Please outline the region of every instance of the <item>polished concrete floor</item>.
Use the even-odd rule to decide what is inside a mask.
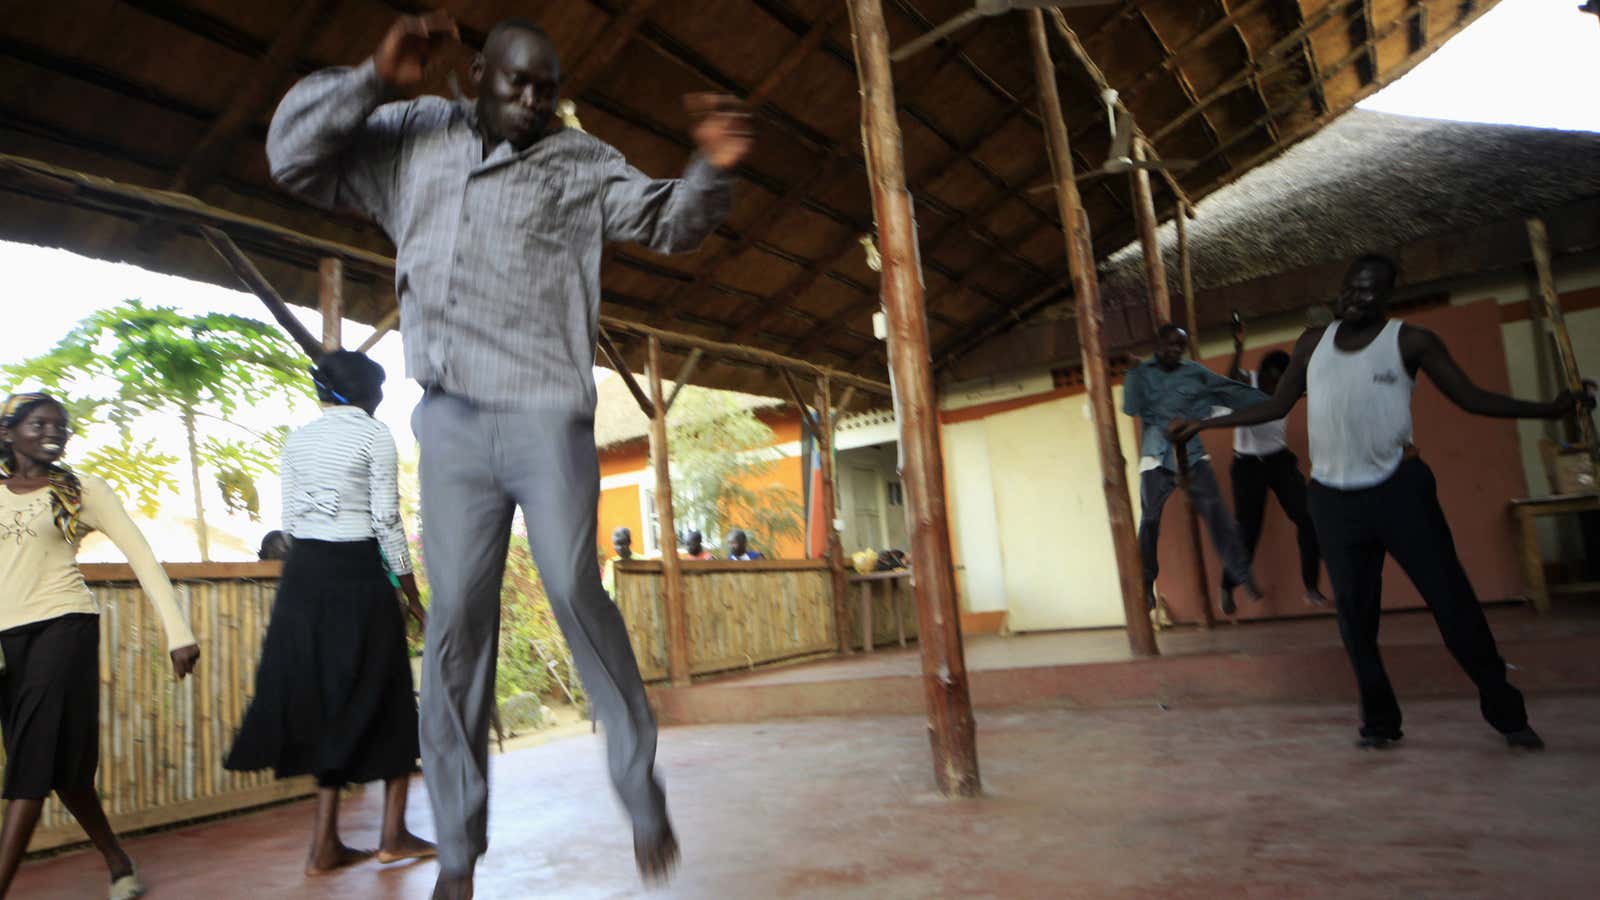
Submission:
[[[671,887],[647,893],[634,874],[629,836],[605,779],[598,738],[585,735],[495,757],[491,848],[481,867],[480,898],[897,898],[1594,897],[1600,884],[1600,778],[1600,693],[1533,696],[1533,719],[1551,744],[1544,754],[1512,755],[1465,698],[1407,703],[1406,744],[1381,753],[1353,749],[1354,711],[1348,704],[1092,709],[1030,708],[979,713],[979,745],[986,794],[974,801],[948,801],[934,793],[924,721],[914,716],[831,718],[669,728],[662,732],[661,758],[686,859]],[[424,898],[433,882],[432,864],[388,869],[371,864],[312,881],[300,875],[311,809],[300,803],[128,841],[156,898]],[[103,898],[102,874],[93,855],[77,853],[26,864],[13,895],[22,898]],[[380,792],[370,790],[347,803],[344,832],[353,845],[375,841]],[[416,831],[432,834],[421,788],[411,799]]]

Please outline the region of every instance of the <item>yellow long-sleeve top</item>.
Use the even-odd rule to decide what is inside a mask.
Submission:
[[[100,610],[77,565],[78,544],[67,540],[54,523],[49,490],[42,489],[18,495],[0,481],[0,631],[75,613],[99,614]],[[126,556],[142,588],[159,613],[170,650],[197,643],[177,603],[171,582],[144,538],[108,484],[99,478],[82,474],[82,521],[109,538]]]

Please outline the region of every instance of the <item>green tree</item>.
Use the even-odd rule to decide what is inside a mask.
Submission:
[[[763,547],[769,554],[781,538],[801,539],[803,532],[803,503],[795,491],[771,480],[772,469],[782,456],[774,447],[775,433],[730,392],[686,387],[669,412],[669,449],[675,518],[684,531],[693,526],[719,534],[725,525],[746,530],[753,546]]]
[[[102,476],[136,499],[142,510],[151,511],[160,493],[177,489],[171,472],[178,459],[155,451],[152,444],[133,439],[134,421],[146,414],[176,414],[185,429],[188,472],[194,496],[196,534],[202,559],[209,560],[209,538],[202,487],[202,468],[211,470],[229,508],[257,513],[255,479],[273,469],[287,430],[255,431],[239,424],[237,414],[269,396],[314,397],[305,373],[308,362],[278,329],[248,318],[222,314],[187,316],[172,308],[147,306],[132,298],[117,306],[88,315],[48,352],[3,370],[13,384],[30,381],[70,396],[71,412],[79,424],[109,423],[120,431],[121,443],[98,449],[80,463],[86,471]],[[226,426],[228,437],[201,436],[201,420]]]

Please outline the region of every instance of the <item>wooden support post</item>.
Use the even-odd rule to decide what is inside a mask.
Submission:
[[[869,580],[862,580],[859,584],[860,608],[860,620],[863,631],[862,648],[863,654],[869,654],[874,651],[872,603],[873,599],[873,582]]]
[[[335,257],[324,257],[320,263],[319,302],[323,320],[322,345],[324,352],[338,351],[342,346],[343,288],[343,261]]]
[[[1199,327],[1190,253],[1186,223],[1193,210],[1185,203],[1181,201],[1177,205],[1175,222],[1179,259],[1181,288],[1183,293],[1186,325],[1190,338],[1190,356],[1197,361],[1200,359]]]
[[[598,332],[598,344],[602,352],[627,387],[646,416],[653,420],[655,416],[656,406],[638,383],[629,369],[623,356],[604,329]],[[650,337],[650,341],[657,341],[656,337]]]
[[[1075,310],[1091,415],[1096,432],[1104,490],[1130,645],[1135,655],[1153,656],[1158,654],[1152,623],[1147,613],[1144,586],[1125,463],[1120,444],[1102,334],[1103,316],[1088,219],[1083,209],[1073,175],[1070,146],[1041,12],[1029,9],[1028,16],[1033,61],[1040,93],[1059,215],[1062,222],[1075,298]]]
[[[1164,260],[1159,241],[1157,221],[1148,173],[1144,170],[1135,170],[1133,174],[1136,216],[1151,307],[1159,326],[1174,322],[1173,313]],[[1185,497],[1187,514],[1184,518],[1193,556],[1193,578],[1201,600],[1202,625],[1208,629],[1213,625],[1213,618],[1198,515],[1190,491],[1190,472],[1184,456],[1178,455],[1178,480]],[[1143,140],[1137,138],[1134,142],[1135,159],[1145,159]],[[1189,333],[1189,345],[1192,352],[1199,338],[1191,329]],[[1180,201],[1178,205],[1178,217],[1181,223],[1184,204]],[[1141,422],[1141,427],[1149,427],[1150,423]],[[1166,423],[1154,423],[1160,428]]]
[[[847,597],[848,587],[843,546],[835,521],[837,517],[835,471],[833,452],[836,420],[832,413],[831,385],[827,377],[818,378],[818,406],[817,426],[814,431],[816,451],[819,455],[822,497],[813,499],[820,502],[820,514],[824,523],[827,537],[825,554],[829,565],[834,612],[837,625],[837,643],[841,653],[848,653],[850,649],[848,629]]]
[[[398,304],[396,307],[387,314],[376,325],[373,332],[358,348],[358,352],[365,353],[371,349],[390,333],[397,329],[400,319],[400,310]]]
[[[944,475],[918,245],[911,199],[906,186],[903,150],[889,59],[889,40],[881,0],[849,0],[853,43],[861,89],[863,139],[882,262],[880,291],[889,322],[888,357],[899,422],[908,533],[911,537],[914,593],[918,607],[922,667],[936,782],[946,795],[977,796],[981,791],[970,692],[964,658],[944,490]]]
[[[663,585],[663,601],[666,616],[669,672],[673,686],[687,686],[690,682],[690,655],[681,565],[677,552],[666,421],[667,409],[663,396],[659,339],[651,337],[648,342],[648,375],[652,408],[649,450],[655,477],[655,502],[659,528]]]
[[[202,225],[200,231],[207,241],[248,289],[259,297],[274,317],[313,362],[321,358],[323,350],[316,337],[292,314],[287,303],[253,263],[225,233],[213,227]]]
[[[680,368],[671,393],[666,399],[666,407],[669,412],[680,392],[690,381],[704,355],[704,351],[698,348],[691,351]]]
[[[1134,199],[1134,211],[1137,218],[1151,311],[1157,327],[1173,321],[1170,295],[1165,272],[1164,263],[1157,235],[1157,221],[1149,170],[1135,168],[1130,175]],[[1143,139],[1134,139],[1133,154],[1136,161],[1145,161],[1147,156]]]
[[[1585,389],[1554,280],[1549,237],[1546,224],[1540,218],[1529,218],[1526,223],[1540,287],[1540,300],[1544,316],[1553,334],[1566,388],[1580,392]],[[1593,415],[1580,407],[1574,414],[1578,421],[1579,436],[1592,458],[1600,460],[1600,450]]]

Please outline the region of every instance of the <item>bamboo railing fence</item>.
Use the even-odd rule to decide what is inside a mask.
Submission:
[[[831,573],[826,560],[767,560],[743,562],[683,560],[682,565],[691,674],[700,675],[744,669],[775,662],[836,652],[838,646]],[[615,600],[622,612],[644,679],[648,682],[668,681],[670,671],[660,561],[641,560],[617,564]],[[894,640],[892,619],[888,624],[888,640]]]
[[[84,565],[83,571],[101,609],[100,690],[100,761],[97,786],[113,829],[121,833],[236,811],[314,792],[310,778],[277,782],[269,772],[244,774],[225,771],[221,763],[252,694],[254,674],[279,575],[280,563],[167,565],[182,605],[203,651],[195,676],[175,683],[160,621],[126,565]],[[87,839],[54,795],[46,803],[30,851],[46,850]]]

